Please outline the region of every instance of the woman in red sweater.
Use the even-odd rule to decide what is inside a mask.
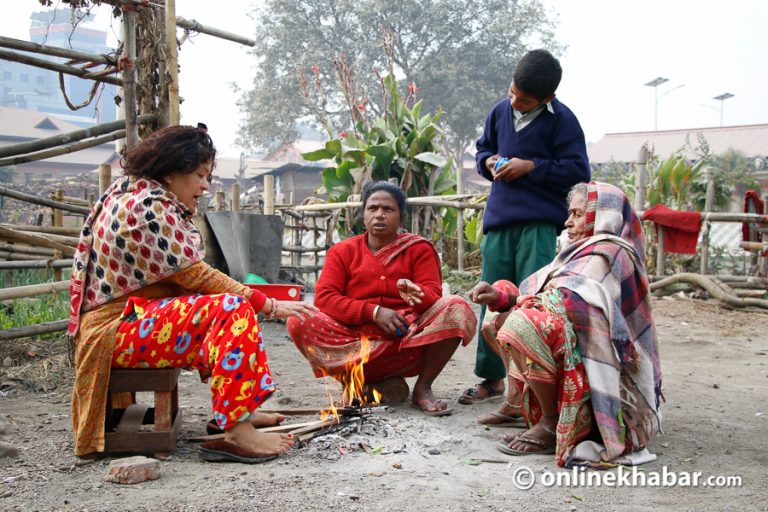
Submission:
[[[310,363],[317,377],[329,375],[343,383],[354,365],[359,364],[367,351],[368,360],[364,365],[365,378],[369,386],[382,392],[385,400],[402,401],[407,397],[408,387],[403,378],[418,376],[413,390],[412,405],[429,415],[442,416],[452,412],[443,401],[435,398],[431,388],[433,382],[450,359],[460,343],[466,345],[471,341],[476,325],[476,317],[467,302],[457,296],[442,297],[442,279],[439,257],[431,242],[414,234],[399,231],[405,216],[405,193],[395,185],[382,181],[366,184],[362,195],[362,211],[366,232],[330,247],[315,292],[315,304],[321,312],[304,319],[288,318],[287,328],[292,340]],[[401,390],[399,398],[387,390]]]

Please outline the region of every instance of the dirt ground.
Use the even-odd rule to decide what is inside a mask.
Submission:
[[[173,455],[162,462],[160,479],[136,485],[116,485],[103,480],[110,459],[82,461],[73,456],[68,405],[72,374],[62,350],[63,342],[20,340],[0,343],[0,442],[19,448],[17,458],[0,458],[0,510],[246,510],[302,510],[381,511],[438,509],[450,511],[577,510],[768,510],[768,314],[729,310],[709,302],[676,297],[654,299],[664,377],[663,435],[653,440],[649,448],[659,459],[642,467],[643,471],[700,472],[705,476],[740,476],[743,485],[732,488],[543,486],[541,481],[548,472],[560,473],[552,456],[508,457],[494,448],[501,431],[477,426],[476,415],[493,410],[498,402],[466,407],[455,403],[461,391],[476,381],[472,372],[476,342],[459,351],[435,384],[437,394],[448,399],[455,411],[451,417],[430,418],[406,406],[379,413],[359,433],[326,435],[265,465],[211,464],[198,459],[195,444],[182,439]],[[328,389],[338,396],[339,389],[313,377],[308,366],[287,337],[283,323],[268,322],[264,326],[268,354],[280,391],[271,401],[271,407],[323,407],[328,401]],[[192,373],[184,372],[180,380],[184,419],[183,438],[202,434],[209,415],[208,389]],[[532,490],[519,490],[511,483],[514,476],[530,467],[538,480]]]

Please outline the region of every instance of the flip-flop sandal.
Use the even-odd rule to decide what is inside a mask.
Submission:
[[[541,450],[529,451],[524,451],[511,448],[506,443],[497,443],[496,446],[498,450],[506,454],[515,456],[538,455],[550,454],[555,453],[556,445],[550,445],[531,437],[520,434],[514,438],[510,443],[515,440],[524,442],[524,443],[535,446],[540,446]]]
[[[249,452],[234,444],[224,440],[217,440],[202,444],[199,449],[199,457],[204,460],[210,462],[236,462],[250,464],[257,464],[267,462],[276,459],[278,455],[261,455],[253,452]]]
[[[437,406],[437,404],[444,403],[440,400],[432,401],[428,399],[424,399],[416,403],[412,403],[411,407],[418,410],[426,415],[435,417],[446,416],[452,414],[453,409],[449,408],[431,411],[428,410],[424,407],[430,405]]]
[[[514,427],[525,427],[526,425],[524,418],[517,416],[509,416],[494,410],[487,415],[497,419],[499,421],[490,423],[478,421],[478,423],[484,426],[495,428]]]
[[[465,405],[469,405],[483,403],[490,400],[495,400],[504,396],[504,392],[495,390],[485,379],[475,386],[464,391],[458,400],[458,403]],[[478,389],[483,388],[487,394],[481,397],[478,396]]]

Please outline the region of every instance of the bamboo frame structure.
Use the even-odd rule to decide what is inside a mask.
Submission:
[[[23,155],[34,152],[47,149],[77,141],[110,133],[119,130],[125,129],[126,125],[125,120],[116,120],[116,121],[100,124],[95,126],[50,137],[22,143],[0,147],[0,158],[19,155]],[[137,124],[148,124],[154,122],[156,118],[156,114],[147,114],[137,117]]]

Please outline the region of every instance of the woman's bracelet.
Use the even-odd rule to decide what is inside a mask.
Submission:
[[[268,320],[274,319],[276,317],[278,306],[277,301],[273,298],[269,298],[269,299],[271,303],[271,308],[270,312],[265,315],[265,318]]]
[[[375,323],[377,316],[377,314],[380,308],[380,305],[376,305],[373,311],[372,318],[373,316],[373,320]]]

